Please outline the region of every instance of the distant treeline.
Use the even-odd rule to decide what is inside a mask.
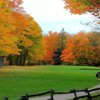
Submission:
[[[64,28],[60,33],[54,32],[50,32],[46,35],[42,36],[42,39],[41,44],[39,41],[35,41],[35,37],[34,39],[35,45],[34,43],[33,47],[34,48],[28,47],[32,49],[32,52],[28,51],[31,49],[27,49],[23,48],[20,53],[19,55],[15,55],[1,56],[1,60],[0,61],[3,62],[4,65],[18,65],[22,66],[27,65],[34,65],[49,64],[53,64],[58,65],[62,64],[73,65],[84,65],[99,66],[100,64],[100,33],[94,32],[84,33],[86,32],[80,32],[76,34],[69,34],[64,31]],[[29,55],[28,53],[31,53],[30,54],[30,57]],[[36,44],[37,42],[37,46]],[[41,46],[38,46],[39,45]]]

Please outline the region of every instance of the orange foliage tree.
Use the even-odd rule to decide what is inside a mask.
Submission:
[[[70,13],[78,14],[82,14],[88,12],[89,12],[98,17],[100,17],[100,13],[99,15],[100,11],[100,0],[64,0],[65,2],[65,9],[68,9],[72,12]]]
[[[75,35],[70,39],[66,45],[66,47],[63,52],[61,56],[62,61],[70,64],[85,65],[93,65],[94,56],[95,56],[94,48],[91,44],[87,36],[88,35],[82,32],[79,33]]]
[[[44,44],[45,48],[45,50],[44,61],[50,63],[54,62],[53,61],[54,52],[57,50],[57,46],[58,34],[57,32],[49,32],[48,35],[44,35],[43,39],[44,41],[45,46]]]
[[[88,37],[91,44],[94,48],[94,54],[93,61],[93,65],[99,66],[100,64],[100,54],[99,56],[100,50],[100,33],[96,32],[92,32],[88,34],[87,33],[87,37]]]

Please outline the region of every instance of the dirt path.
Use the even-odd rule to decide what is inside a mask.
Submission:
[[[54,96],[54,100],[67,100],[71,99],[75,97],[73,93],[69,94],[65,94],[57,95]],[[50,96],[43,96],[45,97],[41,96],[43,97],[30,98],[29,100],[49,100]],[[87,94],[84,92],[79,92],[78,91],[77,96],[82,96]],[[100,84],[94,87],[95,88],[100,88]],[[94,93],[93,91],[92,93]]]

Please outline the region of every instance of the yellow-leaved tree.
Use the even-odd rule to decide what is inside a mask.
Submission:
[[[4,57],[8,58],[10,64],[24,65],[26,61],[27,56],[31,54],[30,53],[30,52],[35,50],[36,49],[35,44],[36,43],[39,45],[38,48],[41,47],[39,50],[41,50],[42,43],[38,42],[38,41],[42,41],[42,33],[41,29],[37,23],[32,17],[25,12],[24,12],[22,7],[20,5],[22,4],[22,0],[0,0],[0,52],[1,60],[0,60],[2,63],[2,58]],[[30,48],[34,48],[32,50],[28,49]],[[32,54],[31,56],[35,55],[33,54],[35,53],[31,53]],[[37,38],[38,36],[39,38],[39,39]],[[36,41],[35,40],[37,40],[37,42]],[[27,55],[26,54],[27,51]],[[34,42],[35,41],[35,43]]]

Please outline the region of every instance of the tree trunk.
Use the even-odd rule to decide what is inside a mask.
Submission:
[[[0,69],[3,65],[3,58],[4,57],[0,56]]]

